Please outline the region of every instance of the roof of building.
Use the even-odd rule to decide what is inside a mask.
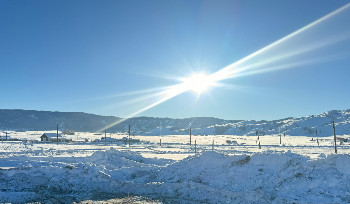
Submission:
[[[42,136],[46,135],[47,137],[52,138],[56,138],[57,136],[57,134],[55,133],[44,133]],[[58,137],[62,137],[62,135],[60,134],[58,134]]]
[[[0,136],[0,138],[5,138],[3,139],[8,138],[9,139],[10,138],[9,134],[8,136]]]

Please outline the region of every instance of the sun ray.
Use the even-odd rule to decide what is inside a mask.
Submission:
[[[265,66],[258,69],[251,70],[244,72],[239,73],[232,77],[232,78],[236,78],[240,77],[254,75],[269,72],[276,71],[284,69],[289,69],[297,67],[325,62],[341,58],[342,57],[346,55],[338,54],[337,55],[321,56],[323,57],[309,59],[300,61],[292,62],[281,64],[270,66]]]
[[[292,50],[284,50],[273,56],[269,56],[261,57],[264,59],[254,59],[254,61],[249,63],[242,63],[242,65],[236,65],[238,66],[234,68],[236,69],[231,69],[229,73],[227,70],[226,77],[227,79],[231,78],[235,78],[239,73],[243,73],[249,71],[251,74],[252,70],[256,70],[254,69],[260,69],[265,66],[275,66],[274,63],[278,62],[283,64],[290,63],[290,64],[295,63],[291,61],[296,61],[298,60],[293,58],[298,57],[304,55],[312,51],[320,49],[333,44],[341,42],[345,40],[350,39],[350,32],[345,32],[347,33],[343,33],[340,35],[336,35],[321,42],[316,44],[316,43],[296,49]],[[260,74],[260,71],[255,72]],[[291,62],[287,62],[288,59]],[[243,64],[248,64],[246,65]]]
[[[301,28],[270,44],[235,62],[210,75],[206,75],[198,76],[193,78],[189,77],[177,85],[171,86],[159,93],[160,99],[129,115],[125,118],[115,122],[100,130],[101,131],[112,127],[124,121],[156,106],[180,94],[190,90],[199,93],[199,94],[212,86],[216,85],[219,81],[240,76],[249,75],[295,67],[316,62],[317,61],[321,61],[323,59],[313,58],[295,61],[281,61],[287,59],[291,59],[296,56],[307,53],[332,44],[348,39],[348,32],[342,32],[340,37],[334,36],[331,38],[322,38],[313,40],[314,44],[311,42],[301,42],[301,48],[298,48],[293,41],[302,34],[317,26],[350,8],[350,2],[342,7]],[[276,47],[284,45],[283,49],[274,50]],[[290,43],[291,49],[283,43]],[[265,57],[263,54],[270,54]],[[278,62],[281,64],[273,64]]]
[[[350,2],[342,7],[309,24],[301,28],[282,38],[266,46],[247,56],[239,60],[232,64],[227,66],[220,70],[214,73],[213,76],[217,81],[223,80],[231,77],[233,75],[229,74],[239,65],[259,55],[264,52],[268,51],[277,46],[289,40],[311,28],[323,22],[324,22],[330,18],[350,8]]]
[[[146,89],[135,91],[126,92],[122,93],[113,94],[105,96],[96,97],[88,99],[86,99],[86,101],[101,100],[112,99],[122,97],[129,96],[140,95],[150,93],[159,93],[159,91],[162,91],[167,89],[169,87],[155,87],[157,88]]]
[[[162,96],[160,99],[153,103],[133,113],[122,119],[110,124],[107,126],[99,130],[99,132],[101,132],[125,121],[128,119],[133,117],[162,103],[188,90],[188,87],[187,87],[182,84],[177,84],[179,85],[175,85],[160,93],[158,94]]]

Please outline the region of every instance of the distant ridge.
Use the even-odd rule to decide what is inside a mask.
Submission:
[[[316,136],[316,129],[319,136],[329,136],[333,134],[331,125],[332,117],[335,119],[337,135],[350,135],[350,109],[347,110],[335,110],[311,116],[296,118],[288,118],[268,121],[264,120],[259,121],[251,120],[225,120],[212,117],[197,117],[180,119],[145,117],[137,117],[126,120],[108,129],[107,132],[126,132],[129,124],[131,124],[132,134],[139,135],[151,135],[188,134],[190,124],[192,128],[192,134],[209,135],[219,135],[223,134],[242,135],[249,135],[280,134],[310,136]],[[95,132],[113,123],[122,119],[122,118],[111,116],[103,116],[79,112],[59,112],[30,110],[10,109],[0,109],[0,130],[26,131],[27,130],[38,131],[55,129],[58,123],[60,130],[71,130],[83,132]]]

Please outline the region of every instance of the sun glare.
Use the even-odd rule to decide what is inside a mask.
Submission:
[[[194,92],[198,94],[200,94],[206,91],[210,88],[214,86],[216,84],[212,77],[203,73],[196,73],[198,74],[194,74],[182,80],[183,83],[182,84],[186,89]]]

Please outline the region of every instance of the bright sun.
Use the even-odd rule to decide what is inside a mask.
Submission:
[[[207,75],[203,73],[196,73],[198,74],[194,74],[186,78],[182,79],[183,83],[181,84],[184,85],[186,89],[190,90],[198,94],[198,95],[206,91],[211,87],[216,85],[216,83],[210,75]]]

